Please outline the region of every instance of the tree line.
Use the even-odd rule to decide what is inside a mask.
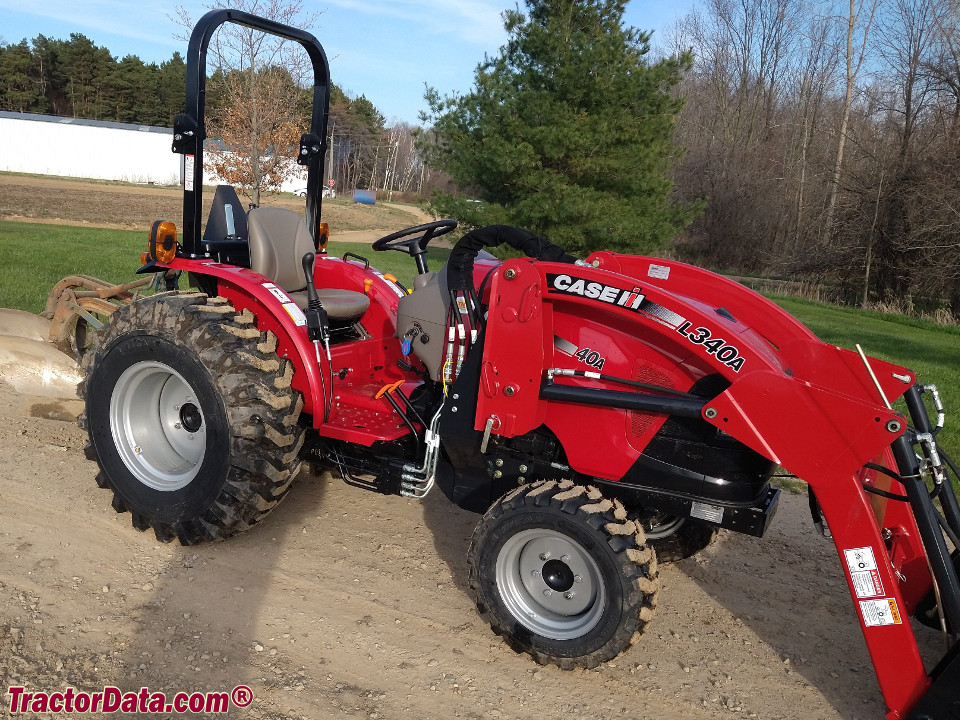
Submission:
[[[160,64],[146,63],[132,54],[118,60],[104,47],[98,47],[86,36],[74,33],[66,40],[49,38],[41,34],[30,42],[25,39],[18,43],[0,46],[0,106],[3,110],[170,127],[176,114],[182,111],[185,91],[185,63],[179,52]]]
[[[0,46],[0,106],[1,110],[168,127],[184,108],[186,65],[179,51],[162,63],[146,63],[134,54],[118,59],[105,47],[97,46],[83,34],[73,33],[67,41],[39,35],[33,39]],[[335,85],[331,89],[330,140],[327,178],[334,178],[336,188],[382,188],[387,193],[421,193],[438,173],[425,168],[413,143],[417,129],[403,123],[388,127],[384,116],[365,96],[351,97]],[[246,129],[236,125],[236,118],[249,109],[249,94],[237,91],[246,70],[227,66],[216,68],[209,81],[208,116],[211,120],[210,135],[219,147],[236,146]],[[284,122],[306,126],[310,105],[309,91],[300,88],[290,72],[279,65],[254,70],[273,102],[280,98],[286,105]],[[276,145],[281,138],[290,158],[295,157],[300,125],[279,136],[270,138],[267,146]],[[237,176],[226,159],[222,171]],[[289,162],[280,169],[289,171]]]
[[[666,253],[719,270],[827,282],[847,303],[934,307],[945,301],[960,319],[960,246],[955,235],[960,201],[960,2],[943,0],[708,0],[681,21],[653,53],[649,34],[623,25],[624,0],[526,0],[523,9],[504,13],[509,42],[477,68],[473,89],[445,98],[428,91],[427,129],[388,123],[370,100],[332,89],[326,172],[340,190],[361,187],[426,195],[441,187],[434,209],[473,224],[511,221],[583,251],[603,246],[634,252]],[[0,101],[4,108],[139,122],[140,101],[166,98],[163,71],[183,83],[180,55],[156,67],[128,57],[118,62],[80,35],[67,42],[39,38],[0,51]],[[243,105],[224,83],[222,94],[211,92],[211,128]],[[295,74],[274,72],[269,65],[220,69],[223,78],[245,72],[278,78],[301,94]],[[123,87],[137,87],[132,69],[154,67],[155,90],[123,96]],[[147,110],[167,125],[182,104],[182,96],[163,110]],[[302,112],[298,101],[279,104]]]
[[[696,262],[733,271],[828,281],[847,303],[935,307],[947,300],[955,318],[960,319],[960,244],[957,233],[960,202],[960,7],[954,0],[708,0],[678,24],[671,36],[666,54],[692,49],[695,62],[676,90],[685,102],[678,118],[675,142],[684,152],[673,174],[679,200],[704,199],[704,212],[679,239],[677,251]]]
[[[960,20],[958,0],[704,0],[651,52],[650,35],[623,25],[625,0],[525,0],[522,8],[505,13],[508,44],[478,67],[471,92],[444,97],[428,92],[434,141],[428,148],[431,162],[485,203],[472,207],[451,194],[437,198],[435,207],[475,223],[513,221],[583,251],[605,246],[633,252],[665,253],[721,271],[817,282],[846,303],[928,311],[947,307],[960,320]]]

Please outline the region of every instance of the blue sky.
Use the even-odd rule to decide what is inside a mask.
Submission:
[[[500,13],[513,5],[509,0],[304,0],[304,11],[321,13],[312,31],[324,46],[330,60],[332,80],[353,96],[364,94],[391,121],[417,122],[418,113],[425,107],[423,100],[425,83],[444,94],[471,89],[474,70],[485,54],[494,54],[506,39]],[[162,62],[177,50],[186,55],[186,43],[173,38],[183,30],[167,15],[173,15],[177,0],[44,0],[26,3],[21,0],[0,0],[0,37],[8,44],[42,35],[66,40],[71,32],[81,33],[119,58],[131,53],[148,62]],[[661,33],[699,0],[631,0],[625,21],[636,27]],[[196,20],[206,10],[201,1],[188,0],[182,4]]]

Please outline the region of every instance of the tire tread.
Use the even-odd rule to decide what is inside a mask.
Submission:
[[[628,517],[625,509],[619,501],[607,499],[595,486],[577,484],[567,480],[546,480],[512,490],[489,508],[474,532],[468,553],[470,590],[480,614],[490,625],[515,651],[530,654],[539,664],[553,664],[565,670],[593,668],[621,654],[638,641],[654,614],[660,586],[656,554],[646,542],[641,527]],[[551,507],[602,533],[626,582],[628,593],[623,599],[624,619],[611,638],[601,647],[587,654],[571,657],[556,655],[537,647],[529,632],[518,632],[515,621],[504,625],[485,597],[486,590],[478,566],[482,546],[487,542],[491,532],[507,513]]]
[[[143,532],[152,526],[161,543],[177,539],[184,545],[225,539],[260,522],[285,496],[300,468],[299,452],[304,440],[304,429],[297,424],[304,403],[301,394],[292,388],[293,364],[276,356],[278,342],[274,333],[259,331],[249,310],[238,313],[226,298],[191,292],[171,292],[154,295],[120,308],[111,318],[111,323],[98,334],[96,346],[84,356],[85,379],[80,386],[80,398],[86,398],[87,380],[112,342],[126,334],[146,331],[165,338],[184,348],[192,348],[198,360],[205,366],[224,405],[231,436],[229,441],[230,467],[222,487],[214,502],[197,516],[170,523],[155,521],[141,513],[131,512],[132,525]],[[101,466],[97,479],[98,485],[113,492],[112,504],[119,513],[130,510]],[[89,431],[85,454],[99,463],[84,412],[78,424]]]

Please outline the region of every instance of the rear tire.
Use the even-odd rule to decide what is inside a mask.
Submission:
[[[693,520],[664,513],[647,512],[634,519],[642,528],[649,544],[654,547],[659,563],[672,563],[691,557],[711,545],[717,537],[718,529],[713,526]]]
[[[481,615],[516,651],[529,653],[539,664],[557,664],[561,669],[592,668],[617,656],[636,642],[653,616],[659,590],[656,556],[637,525],[628,519],[620,501],[605,499],[597,488],[550,480],[521,487],[507,494],[487,511],[475,531],[468,555],[471,590]]]
[[[201,293],[164,293],[119,308],[84,359],[86,378],[80,392],[86,403],[82,421],[89,433],[88,457],[99,462],[98,484],[113,491],[113,507],[119,512],[129,511],[136,529],[153,528],[157,538],[165,543],[176,538],[184,545],[227,538],[259,522],[284,497],[300,467],[298,456],[304,433],[297,423],[302,405],[300,394],[291,388],[292,364],[276,356],[276,337],[271,333],[260,333],[250,312],[238,314],[225,298],[209,298]]]

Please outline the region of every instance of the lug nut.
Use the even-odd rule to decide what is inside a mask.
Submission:
[[[564,595],[565,599],[570,600],[574,598],[574,593],[572,592],[568,592]]]
[[[548,597],[552,596],[553,592],[550,588],[548,588],[543,591],[544,596]]]
[[[544,552],[539,555],[539,559],[542,561],[546,562],[551,556],[549,552]]]

